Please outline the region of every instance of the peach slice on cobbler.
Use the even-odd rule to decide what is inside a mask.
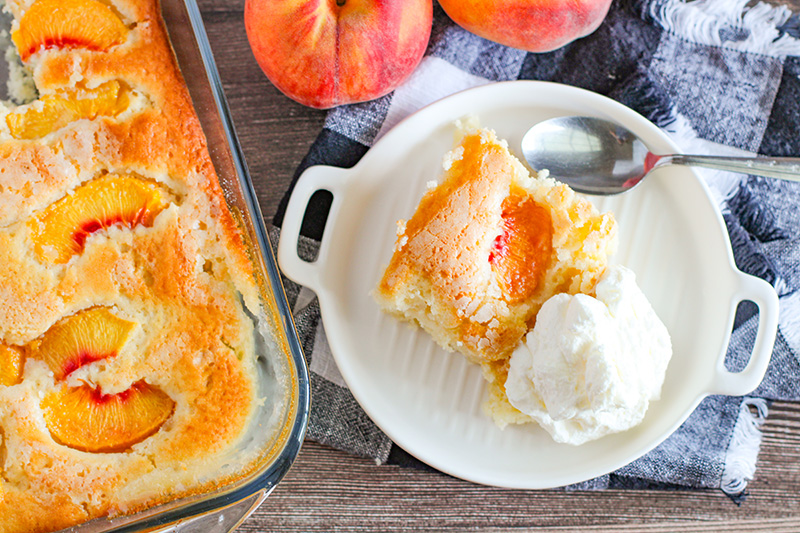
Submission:
[[[76,387],[63,386],[45,396],[42,405],[46,424],[53,438],[61,444],[82,451],[98,453],[109,453],[125,451],[133,445],[144,440],[158,431],[173,412],[175,403],[164,391],[140,380],[118,394],[104,394],[100,389],[86,384]]]
[[[105,51],[125,41],[129,30],[116,13],[105,3],[95,0],[37,0],[21,17],[18,28],[12,35],[12,39],[18,50],[23,61],[27,61],[30,57],[41,49],[58,48],[82,48],[97,51]]]
[[[33,103],[22,106],[5,117],[12,137],[22,140],[38,139],[81,119],[94,119],[102,116],[115,117],[127,109],[130,104],[131,92],[129,88],[117,80],[111,80],[93,88],[84,88],[80,87],[64,89],[52,94],[46,94]]]
[[[25,357],[22,349],[15,346],[0,344],[0,386],[9,386],[18,384],[21,380]]]
[[[136,177],[109,174],[78,187],[72,194],[62,198],[35,215],[30,222],[35,253],[38,259],[46,263],[61,264],[68,262],[71,257],[82,252],[88,237],[96,232],[118,225],[131,228],[141,225],[150,227],[157,215],[168,206],[169,200],[164,190],[157,183]]]
[[[489,255],[489,260],[498,278],[499,284],[506,295],[509,303],[521,302],[532,296],[547,268],[552,254],[552,239],[553,231],[551,218],[548,210],[538,204],[526,193],[517,187],[512,187],[511,194],[504,199],[502,206],[502,225],[500,234],[496,237]]]
[[[61,380],[80,367],[96,361],[115,357],[128,339],[135,326],[134,323],[117,317],[106,308],[96,307],[78,312],[55,323],[32,348],[31,356],[44,361],[53,372],[56,379]]]

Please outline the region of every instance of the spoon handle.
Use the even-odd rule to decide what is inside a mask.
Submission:
[[[701,167],[793,181],[800,181],[800,158],[780,157],[776,158],[758,157],[741,157],[709,156],[674,154],[659,158],[655,166],[670,164]]]

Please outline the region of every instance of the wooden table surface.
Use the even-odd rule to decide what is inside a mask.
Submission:
[[[756,476],[748,488],[749,495],[744,505],[738,506],[720,491],[631,491],[573,492],[508,490],[481,486],[433,472],[390,466],[382,466],[307,440],[293,468],[259,509],[241,525],[239,531],[314,531],[501,530],[520,529],[606,531],[694,532],[742,531],[800,531],[800,404],[774,402],[762,431],[764,435]],[[271,220],[281,196],[300,161],[321,128],[325,112],[306,108],[281,95],[262,74],[248,47],[243,22],[243,0],[199,0],[201,8],[241,142],[266,220]],[[774,4],[788,5],[800,12],[800,0],[770,0]]]

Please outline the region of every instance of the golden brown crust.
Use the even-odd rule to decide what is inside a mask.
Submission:
[[[130,512],[215,484],[215,471],[232,457],[231,453],[251,417],[255,403],[253,326],[240,301],[257,301],[255,281],[239,227],[229,211],[211,161],[202,130],[168,42],[157,1],[110,1],[130,30],[125,42],[106,51],[50,48],[38,51],[27,61],[40,94],[55,94],[75,86],[91,88],[109,80],[119,80],[132,96],[130,107],[119,115],[80,120],[35,140],[13,140],[4,125],[8,107],[0,115],[0,265],[0,344],[24,346],[45,334],[56,321],[94,306],[105,306],[138,327],[118,356],[92,368],[82,368],[66,380],[85,380],[116,393],[143,379],[167,393],[175,403],[174,413],[157,433],[122,453],[89,454],[57,444],[47,428],[38,398],[59,385],[42,361],[28,360],[21,384],[0,389],[0,484],[0,531],[54,531],[102,515]],[[64,264],[43,263],[33,252],[30,217],[81,186],[109,172],[158,182],[171,201],[150,226],[113,227],[89,236],[82,251]],[[8,6],[18,21],[34,0],[11,0]]]
[[[376,299],[384,310],[402,319],[416,322],[446,349],[459,351],[471,361],[480,364],[489,387],[485,409],[501,425],[526,422],[530,419],[512,407],[506,398],[504,384],[511,353],[534,323],[540,306],[555,293],[591,293],[616,247],[616,222],[611,214],[600,214],[589,201],[577,196],[567,186],[545,177],[533,177],[491,130],[468,127],[455,147],[444,159],[445,172],[440,184],[427,192],[410,220],[400,222],[395,251],[374,293]],[[515,216],[518,224],[536,225],[539,235],[531,234],[515,242],[509,232],[519,235],[531,228],[509,228],[509,207],[520,206]],[[505,251],[513,260],[504,269],[493,258],[499,244],[526,249]],[[510,295],[508,287],[525,287],[524,291]]]
[[[141,2],[111,2],[130,22],[131,30],[127,41],[102,53],[79,49],[48,49],[33,56],[30,61],[33,69],[37,88],[42,95],[79,84],[91,86],[107,80],[119,80],[142,94],[146,103],[141,110],[126,120],[98,119],[80,129],[62,131],[59,140],[51,143],[56,158],[61,150],[70,152],[78,171],[73,182],[65,184],[70,188],[103,170],[128,169],[144,169],[151,174],[167,173],[171,179],[181,181],[206,193],[226,239],[236,241],[240,239],[238,229],[225,206],[224,197],[213,168],[200,124],[195,114],[189,94],[171,50],[157,1],[150,0]],[[31,0],[9,1],[12,12],[19,16],[32,4]],[[26,150],[42,151],[38,143],[16,143],[15,151]],[[240,268],[249,268],[249,258],[239,253]],[[90,147],[90,151],[58,145],[71,144]],[[52,183],[54,191],[63,191],[63,183]],[[47,189],[39,189],[38,196],[49,196]],[[235,251],[242,246],[231,246]]]
[[[616,224],[611,214],[599,214],[593,206],[564,185],[547,178],[533,178],[490,129],[474,129],[465,132],[456,147],[445,158],[445,174],[440,184],[425,194],[411,219],[400,227],[395,252],[375,292],[376,299],[385,310],[401,318],[416,321],[443,347],[461,352],[473,362],[486,363],[505,360],[532,324],[542,303],[557,292],[591,292],[615,246]],[[504,289],[500,273],[490,259],[493,248],[504,227],[503,201],[520,190],[548,213],[552,227],[552,243],[548,250],[550,257],[538,258],[542,269],[529,297],[521,300],[510,296]],[[530,272],[514,272],[515,276],[526,277]]]

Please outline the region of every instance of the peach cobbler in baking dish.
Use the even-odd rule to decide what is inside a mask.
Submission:
[[[176,64],[156,0],[7,0],[6,9],[14,16],[11,37],[27,80],[35,84],[35,98],[23,104],[0,103],[0,515],[0,532],[54,531],[98,517],[127,513],[217,486],[225,479],[246,473],[250,460],[235,454],[257,405],[254,315],[259,306],[257,286],[242,235],[227,206],[186,87]]]

